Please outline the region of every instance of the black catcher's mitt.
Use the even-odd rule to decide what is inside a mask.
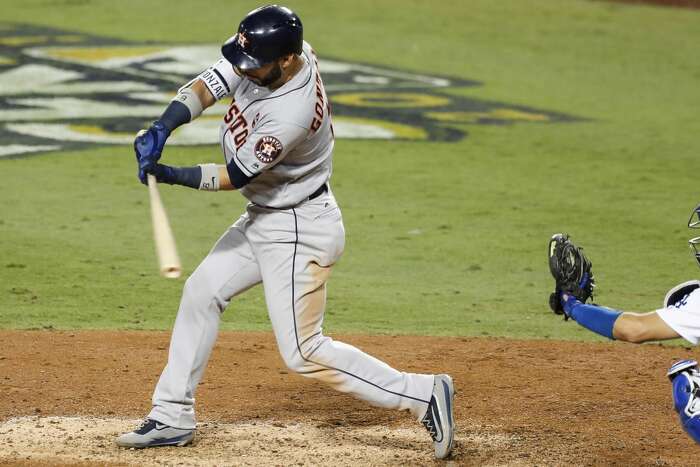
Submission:
[[[555,280],[555,291],[550,296],[549,303],[552,310],[557,314],[565,314],[565,319],[569,319],[564,310],[560,298],[562,293],[576,297],[580,302],[584,303],[593,296],[594,278],[591,269],[592,264],[585,255],[582,248],[578,247],[570,241],[568,234],[554,234],[550,240],[548,253],[550,271]]]

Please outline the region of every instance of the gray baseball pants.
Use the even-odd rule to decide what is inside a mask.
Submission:
[[[332,267],[342,254],[345,242],[341,211],[330,191],[291,209],[277,210],[249,204],[245,213],[222,236],[186,282],[171,338],[168,361],[153,394],[153,408],[148,417],[165,424],[180,428],[194,428],[196,423],[194,410],[195,390],[202,377],[217,336],[220,316],[233,297],[262,282],[271,323],[282,358],[289,369],[302,375],[325,382],[337,390],[348,393],[379,407],[409,410],[418,420],[424,416],[432,393],[434,376],[401,372],[352,346],[336,341],[321,334],[326,298],[326,284]]]

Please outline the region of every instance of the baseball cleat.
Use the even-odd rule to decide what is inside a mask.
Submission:
[[[116,439],[116,444],[121,447],[132,448],[143,448],[161,446],[185,446],[193,441],[195,429],[182,429],[169,426],[148,418],[146,418],[134,431],[123,434]]]
[[[454,401],[454,387],[452,379],[449,375],[444,374],[435,376],[433,391],[427,411],[421,422],[428,431],[433,441],[435,452],[435,457],[439,459],[443,459],[449,456],[453,446],[455,428],[453,411]]]

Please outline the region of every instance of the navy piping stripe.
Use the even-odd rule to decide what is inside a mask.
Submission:
[[[322,346],[320,345],[318,345],[306,355],[307,360],[308,359],[310,359],[313,354]]]
[[[318,331],[310,336],[299,344],[301,346],[303,346],[307,341],[320,334],[321,334],[321,331]]]
[[[226,87],[228,95],[229,94],[231,93],[230,88],[227,83],[223,76],[221,74],[216,68],[212,67],[213,72],[214,72],[224,85]]]
[[[304,371],[301,371],[297,372],[298,374],[305,375],[313,374],[322,372],[327,371],[329,371],[325,368],[321,369]]]
[[[294,252],[292,264],[292,279],[291,283],[292,297],[292,314],[294,326],[295,339],[298,351],[303,360],[315,365],[331,370],[337,371],[357,379],[381,390],[400,397],[404,397],[428,404],[431,402],[425,400],[404,394],[399,393],[389,390],[367,380],[347,371],[337,368],[321,364],[310,359],[306,356],[303,353],[300,346],[296,320],[295,299],[295,268],[298,240],[298,224],[296,210],[292,207],[292,211],[294,215],[295,231]]]

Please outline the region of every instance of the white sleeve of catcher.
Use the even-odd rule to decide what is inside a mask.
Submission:
[[[691,344],[696,345],[700,342],[700,288],[696,288],[680,297],[675,303],[663,308],[656,310],[657,315],[672,329]]]

